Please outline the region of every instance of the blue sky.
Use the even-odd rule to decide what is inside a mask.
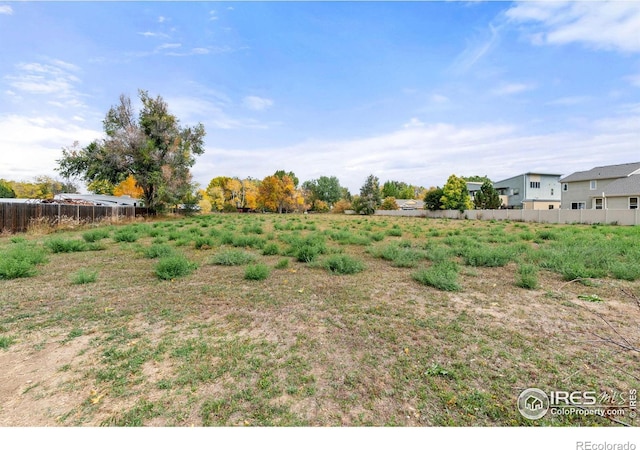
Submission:
[[[495,181],[530,171],[565,174],[599,165],[640,161],[640,2],[128,2],[0,2],[0,178],[28,180],[37,175],[54,175],[61,148],[78,141],[82,146],[102,136],[102,118],[122,93],[136,99],[138,88],[163,97],[184,125],[202,122],[207,130],[206,151],[193,168],[194,180],[205,186],[216,175],[263,178],[278,169],[293,170],[302,181],[325,175],[336,177],[355,194],[371,172],[383,181],[393,179],[428,187],[443,184],[449,175],[487,175]]]

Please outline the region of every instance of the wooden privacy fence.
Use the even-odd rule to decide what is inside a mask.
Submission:
[[[66,222],[83,223],[89,223],[106,220],[116,222],[124,218],[133,218],[137,216],[147,214],[147,209],[130,206],[106,206],[67,204],[44,203],[0,203],[0,231],[22,232],[27,230],[30,223],[37,221],[44,221],[52,225],[62,224]]]

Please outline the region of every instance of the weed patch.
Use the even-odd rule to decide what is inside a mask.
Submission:
[[[413,279],[425,285],[430,286],[443,291],[459,291],[461,288],[458,282],[458,266],[452,262],[440,262],[429,268],[418,270],[412,274]]]
[[[253,254],[237,249],[227,249],[218,253],[212,257],[209,261],[209,263],[214,265],[233,266],[244,265],[252,262],[257,258]]]
[[[248,280],[264,280],[269,276],[270,272],[270,268],[264,264],[260,263],[258,264],[253,264],[246,267],[245,271],[244,278]]]
[[[181,255],[176,255],[174,256],[167,256],[160,259],[155,267],[155,273],[158,278],[164,280],[172,280],[176,278],[187,276],[197,268],[197,264],[190,261],[185,257]]]
[[[363,262],[347,255],[332,255],[323,261],[322,266],[329,271],[336,274],[354,274],[363,271],[366,267]]]

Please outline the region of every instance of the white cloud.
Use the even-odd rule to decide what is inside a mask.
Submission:
[[[489,23],[489,29],[479,36],[477,36],[468,42],[466,47],[456,58],[452,67],[452,71],[457,74],[463,74],[469,70],[479,61],[491,52],[499,42],[500,36],[500,28]]]
[[[534,90],[535,86],[531,84],[519,83],[505,83],[496,88],[492,90],[492,94],[501,96],[518,94],[527,91]]]
[[[159,46],[158,46],[156,50],[159,51],[167,49],[171,49],[180,48],[182,44],[178,43],[166,43]]]
[[[7,115],[0,118],[0,148],[5,149],[0,160],[0,178],[4,178],[16,180],[30,179],[37,175],[44,174],[55,175],[56,160],[60,158],[62,147],[70,146],[74,141],[79,141],[83,146],[102,135],[101,130],[90,129],[80,126],[77,120],[66,121],[56,116],[29,117],[18,115]]]
[[[571,106],[581,104],[589,101],[592,98],[588,96],[570,96],[568,97],[562,97],[554,100],[547,103],[547,105],[556,106]]]
[[[166,98],[167,102],[171,108],[171,113],[181,118],[182,122],[186,123],[203,122],[206,128],[223,129],[227,130],[242,129],[266,129],[268,126],[257,121],[234,118],[224,111],[227,102],[222,98],[215,96],[220,100],[214,101],[196,97],[170,97]]]
[[[243,105],[247,108],[256,111],[261,111],[269,108],[273,105],[273,101],[271,99],[254,96],[246,96],[243,100]]]
[[[640,2],[634,1],[585,1],[583,2],[527,2],[519,3],[509,9],[506,13],[507,18],[515,22],[534,24],[528,31],[531,41],[536,44],[559,44],[580,43],[595,49],[614,50],[627,53],[640,51]]]
[[[158,23],[163,23],[168,20],[167,19],[167,18],[163,16],[159,16],[158,19]]]
[[[8,15],[12,15],[13,14],[13,10],[11,6],[9,5],[0,5],[0,14]]]
[[[166,34],[164,33],[147,31],[145,32],[140,32],[136,33],[138,34],[145,37],[156,38],[163,38],[165,39],[170,37]]]
[[[280,168],[294,171],[302,181],[325,175],[334,175],[355,194],[371,172],[383,180],[394,179],[425,186],[438,185],[442,186],[450,174],[464,175],[485,174],[496,181],[529,171],[544,171],[552,173],[567,174],[597,165],[637,161],[637,144],[640,140],[640,131],[637,126],[640,115],[638,110],[636,114],[599,120],[580,130],[543,134],[528,134],[523,130],[507,124],[480,124],[463,126],[444,123],[428,124],[414,118],[397,130],[367,138],[332,141],[311,140],[280,148],[235,149],[209,148],[193,169],[196,180],[205,184],[216,175],[265,177]]]
[[[210,12],[209,10],[209,20],[212,21],[218,20],[217,12],[215,10],[211,10]]]
[[[443,95],[439,94],[434,94],[431,96],[431,100],[433,103],[444,104],[442,103],[447,103],[451,100],[449,98]]]
[[[640,72],[639,74],[633,75],[624,78],[630,83],[630,84],[636,87],[640,87]]]
[[[76,87],[81,81],[75,74],[80,70],[76,65],[59,60],[52,60],[47,63],[32,62],[28,63],[20,63],[16,65],[14,74],[6,75],[4,78],[12,89],[23,95],[46,96],[49,104],[62,107],[85,107],[81,99],[82,95],[78,92]],[[14,91],[9,91],[16,95]]]

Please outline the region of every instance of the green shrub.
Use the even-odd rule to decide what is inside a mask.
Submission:
[[[228,266],[234,266],[247,264],[254,261],[256,258],[254,255],[241,250],[235,249],[228,249],[220,252],[214,255],[209,261],[210,264]]]
[[[134,229],[130,228],[121,228],[115,232],[113,236],[113,240],[117,242],[133,242],[138,241],[139,235]],[[171,241],[171,236],[170,239]]]
[[[284,258],[279,261],[278,262],[275,266],[276,269],[284,269],[288,267],[289,267],[289,259],[285,258]]]
[[[12,236],[9,240],[13,243],[23,243],[27,242],[27,239],[25,237],[19,236]]]
[[[153,244],[150,246],[142,249],[142,253],[145,257],[150,259],[164,257],[174,255],[175,251],[170,245],[164,244]]]
[[[444,262],[438,263],[427,269],[422,269],[417,271],[412,274],[413,279],[421,283],[435,288],[440,290],[449,291],[459,291],[461,288],[458,282],[458,265],[449,261]]]
[[[269,276],[270,272],[270,268],[264,264],[260,263],[258,264],[253,264],[246,267],[245,271],[244,278],[248,280],[264,280]]]
[[[15,339],[13,337],[5,336],[0,336],[0,349],[6,349],[15,342]]]
[[[329,271],[336,274],[354,274],[363,271],[365,268],[365,264],[361,261],[347,255],[337,255],[332,255],[323,261],[323,267]]]
[[[313,234],[303,238],[297,235],[284,236],[280,237],[291,244],[286,254],[296,257],[297,261],[308,263],[313,261],[321,254],[326,253],[327,249],[323,235]]]
[[[97,229],[85,232],[82,236],[85,241],[91,243],[96,242],[102,239],[109,237],[110,233],[108,229],[103,228],[101,229]]]
[[[248,234],[263,234],[264,230],[262,228],[260,224],[248,224],[244,226],[243,225],[242,231],[243,233]]]
[[[617,279],[625,280],[630,281],[634,281],[640,278],[640,262],[632,262],[630,261],[626,263],[618,262],[613,263],[610,268],[612,276]]]
[[[404,247],[397,243],[392,243],[385,246],[381,246],[370,248],[369,251],[373,256],[386,260],[391,261],[393,266],[398,267],[415,267],[419,261],[425,259],[427,256],[425,252],[420,250]]]
[[[233,237],[231,244],[236,247],[248,247],[260,249],[264,247],[266,241],[262,238],[255,236],[238,235]]]
[[[396,226],[394,225],[395,226],[388,230],[387,231],[387,235],[390,236],[395,236],[397,237],[402,236],[402,230]]]
[[[35,266],[46,263],[47,259],[45,251],[40,247],[25,243],[19,243],[10,246],[0,251],[0,279],[9,279],[24,278],[33,276],[37,273]]]
[[[53,238],[48,240],[43,244],[53,253],[61,253],[80,252],[88,250],[89,248],[87,243],[80,240],[73,239]]]
[[[274,242],[269,242],[263,247],[262,251],[263,255],[268,255],[266,256],[273,255],[277,255],[280,253],[280,249],[278,245]]]
[[[165,280],[171,280],[179,277],[186,276],[193,272],[197,268],[197,264],[190,261],[182,255],[175,255],[173,256],[167,256],[160,259],[155,267],[155,273],[158,278]]]
[[[213,247],[214,243],[213,239],[210,237],[205,237],[199,236],[195,238],[194,245],[196,249],[205,249]]]
[[[521,264],[518,269],[516,280],[516,285],[523,288],[528,289],[536,289],[538,286],[537,267],[533,265],[529,264]]]
[[[466,250],[462,256],[464,257],[465,264],[477,267],[502,267],[509,263],[513,258],[513,253],[511,249],[503,246],[497,247],[492,247],[484,246],[477,248],[470,248]]]
[[[72,275],[71,282],[75,285],[86,284],[91,283],[96,281],[98,273],[97,271],[91,271],[84,269],[79,269],[76,273]]]

